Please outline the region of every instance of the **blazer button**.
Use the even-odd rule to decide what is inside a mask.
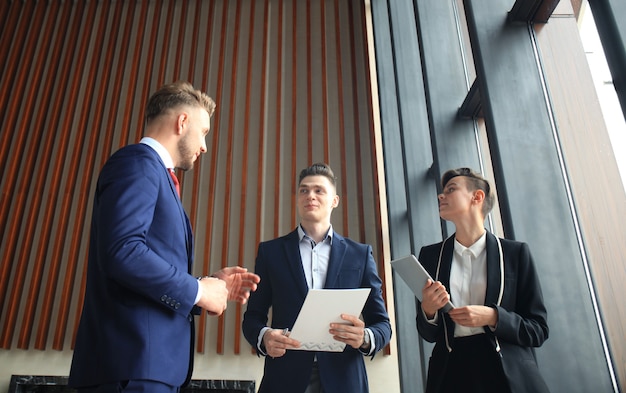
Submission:
[[[167,300],[167,296],[165,295],[164,295],[159,299],[163,302],[165,302]]]
[[[181,304],[178,302],[174,305],[174,306],[175,309],[179,309]]]

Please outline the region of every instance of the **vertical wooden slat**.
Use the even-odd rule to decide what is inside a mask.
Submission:
[[[322,96],[322,132],[324,152],[324,162],[329,163],[330,161],[330,150],[331,148],[329,140],[328,95],[328,80],[327,65],[328,59],[326,41],[327,43],[326,28],[326,18],[325,1],[320,1],[320,11],[321,49],[321,64],[322,70],[321,74]],[[341,135],[344,133],[343,127],[339,127],[338,131]]]
[[[237,75],[239,52],[239,41],[241,25],[241,0],[237,0],[235,14],[234,36],[232,68],[230,84],[230,97],[228,119],[228,130],[226,152],[225,190],[228,194],[232,193],[233,183],[233,154],[235,129],[234,129],[237,92]],[[228,266],[230,238],[231,214],[231,198],[225,198],[223,207],[224,217],[224,221],[222,237],[222,260],[221,267],[223,268]],[[222,354],[224,349],[225,316],[221,315],[218,319],[218,330],[217,353]]]
[[[334,1],[336,45],[337,78],[338,102],[337,114],[339,121],[339,140],[340,138],[339,149],[342,152],[341,157],[347,157],[345,135],[347,131],[345,127],[344,109],[343,70],[341,38],[340,17],[340,10],[338,0]],[[347,165],[343,164],[340,167],[342,183],[342,197],[345,202],[350,201],[349,194],[350,188],[347,183],[348,179],[347,170]],[[349,237],[350,235],[350,229],[348,217],[349,215],[349,208],[345,203],[342,212],[343,235]],[[355,165],[360,168],[360,162]],[[358,200],[350,202],[353,203],[358,203]],[[358,195],[364,195],[360,193]]]
[[[181,72],[181,68],[183,61],[183,54],[184,44],[186,36],[185,32],[187,24],[188,6],[188,0],[184,0],[181,2],[181,10],[180,21],[178,24],[179,28],[177,45],[176,46],[174,66],[173,75],[173,80],[180,80],[182,77]],[[194,63],[195,58],[191,56],[189,57],[185,56],[185,57],[191,65]],[[171,5],[175,4],[172,1]],[[189,77],[193,76],[190,73]],[[186,78],[187,81],[191,78]]]
[[[356,46],[355,29],[358,29],[354,16],[354,12],[353,3],[348,3],[348,18],[350,27],[349,32],[351,71],[350,73],[352,81],[352,102],[356,103],[359,97],[358,89],[359,85],[357,67],[362,67],[362,64],[367,64],[367,58],[362,58],[359,62],[356,51]],[[355,130],[354,139],[356,167],[357,175],[356,173],[357,190],[356,195],[364,195],[363,178],[363,173],[362,168],[364,167],[361,149],[360,137],[361,131],[360,125],[361,123],[361,118],[358,105],[352,105],[353,113],[353,122]],[[364,202],[362,199],[354,198],[357,205],[358,216],[362,218],[365,217]],[[364,242],[366,237],[365,230],[368,223],[362,221],[358,227],[359,231],[359,239]],[[371,91],[368,89],[368,97]],[[382,259],[376,259],[380,262]],[[371,191],[374,193],[375,189]],[[375,217],[379,217],[377,214]]]
[[[269,0],[264,0],[263,15],[263,33],[261,49],[261,83],[259,91],[259,123],[258,131],[259,135],[258,154],[258,164],[256,173],[257,181],[256,195],[261,197],[265,192],[264,186],[266,177],[264,164],[266,148],[265,140],[266,138],[266,111],[268,106],[267,99],[267,75],[270,25]],[[258,205],[255,214],[255,238],[253,246],[257,246],[261,242],[263,212],[263,208]],[[256,354],[256,348],[251,347],[251,352]],[[277,100],[281,96],[277,91]],[[273,198],[275,202],[280,198]],[[281,122],[277,120],[277,125]],[[282,63],[279,59],[278,64]]]
[[[280,218],[281,197],[282,193],[280,188],[281,170],[283,163],[281,151],[282,147],[282,111],[283,99],[282,101],[283,87],[282,83],[283,81],[283,39],[284,7],[283,0],[278,0],[278,13],[276,45],[277,51],[277,59],[276,80],[277,78],[276,94],[275,119],[276,117],[275,140],[276,148],[274,172],[274,195],[276,195],[273,208],[275,220],[273,237],[277,237],[280,233],[279,216]],[[295,115],[292,110],[292,116]]]
[[[217,109],[218,110],[223,95],[224,85],[226,38],[226,24],[228,13],[228,7],[222,3],[221,25],[220,34],[220,45],[218,59],[217,86],[215,92]],[[215,200],[215,195],[218,155],[218,149],[221,121],[221,113],[217,113],[214,117],[213,134],[213,144],[211,168],[214,168],[210,172],[209,191],[208,201],[211,202]],[[209,213],[207,214],[205,242],[205,247],[204,270],[208,271],[212,270],[210,265],[214,215],[213,209],[209,208]],[[204,352],[204,337],[198,340],[198,352]],[[223,340],[223,337],[217,337],[218,342]],[[204,320],[201,320],[201,326],[204,327]],[[201,333],[204,335],[204,328]]]
[[[291,186],[289,189],[291,198],[291,202],[290,206],[296,207],[296,198],[295,193],[298,164],[294,153],[298,151],[297,146],[297,132],[298,128],[297,107],[298,96],[297,87],[298,86],[297,79],[298,74],[297,59],[297,48],[299,44],[297,32],[298,20],[297,15],[297,1],[292,1],[292,19],[290,22],[292,25],[292,45],[291,49],[292,61],[292,67],[291,71],[292,75],[291,86],[292,94],[291,117],[292,121],[291,125],[291,142],[292,140],[291,151],[294,156],[291,159],[291,174],[289,182]],[[291,215],[290,226],[294,227],[297,222],[296,209],[291,209]]]
[[[250,132],[250,116],[244,116],[243,139],[242,143],[243,149],[241,177],[240,175],[241,193],[239,216],[239,224],[238,239],[245,239],[246,220],[247,214],[246,215],[247,190],[248,180],[247,176],[248,172],[248,151],[251,149],[249,136]],[[255,7],[256,1],[251,1],[250,6],[248,28],[247,66],[244,113],[251,113],[250,106],[251,97],[252,93],[253,61],[254,35],[255,31],[254,25],[255,19]],[[241,329],[235,328],[234,353],[239,355],[241,343]],[[238,256],[237,261],[240,266],[244,260],[246,243],[243,240],[238,243]],[[241,326],[241,305],[237,303],[235,313],[235,327]]]
[[[153,77],[154,68],[157,63],[151,59],[155,59],[155,55],[158,38],[158,34],[160,30],[160,19],[163,0],[157,0],[154,5],[154,14],[150,25],[151,29],[150,41],[147,43],[148,51],[146,58],[147,60],[145,66],[145,79],[143,79],[143,86],[140,97],[142,98],[142,102],[139,108],[139,115],[135,129],[137,133],[135,137],[135,142],[139,142],[145,119],[145,103],[150,95],[151,84]]]
[[[202,261],[202,275],[208,275],[210,271],[210,262],[211,240],[213,232],[213,221],[214,217],[212,208],[208,208],[206,217],[205,226],[204,249]],[[215,2],[211,2],[209,8],[209,13],[205,43],[206,42],[208,46],[204,48],[203,69],[203,74],[202,87],[208,86],[208,74],[210,54],[210,48],[209,44],[212,38],[212,27],[214,22],[215,6]],[[215,120],[211,131],[212,137],[212,145],[211,158],[212,156],[208,196],[208,203],[212,203],[215,193],[215,179],[217,171],[216,162],[218,143],[217,125]],[[203,353],[205,344],[205,331],[207,319],[206,313],[201,313],[198,323],[196,351]],[[219,110],[219,89],[215,92],[217,111]],[[217,118],[217,114],[213,114],[213,119]],[[202,172],[199,168],[198,172]]]
[[[170,0],[168,8],[166,15],[166,20],[164,25],[158,24],[154,27],[163,27],[163,43],[161,48],[162,50],[161,54],[156,82],[157,82],[157,86],[161,86],[166,82],[165,77],[167,66],[168,56],[170,48],[170,44],[172,32],[173,20],[175,12],[175,8],[176,2]],[[167,82],[173,82],[172,80]]]
[[[261,83],[261,87],[259,91],[259,99],[260,103],[259,110],[259,126],[258,130],[259,134],[258,159],[259,163],[257,167],[257,196],[263,195],[265,191],[263,186],[266,178],[264,165],[266,148],[265,144],[266,132],[266,112],[268,107],[268,103],[266,99],[268,58],[270,20],[269,7],[269,0],[264,0],[263,23],[262,56],[261,64],[262,64],[261,72],[262,78]],[[261,241],[263,209],[259,205],[256,210],[255,222],[256,226],[254,246],[258,245]],[[280,97],[279,91],[276,97]],[[280,198],[274,198],[275,201]]]
[[[18,196],[12,209],[13,215],[12,220],[2,228],[8,227],[8,240],[7,251],[1,260],[6,262],[4,270],[8,270],[13,265],[17,267],[11,290],[5,300],[8,304],[3,307],[6,317],[2,333],[0,337],[2,348],[10,348],[16,320],[19,309],[18,304],[22,298],[21,294],[24,284],[28,262],[23,256],[29,253],[36,220],[31,210],[23,211],[28,198],[29,175],[35,170],[35,160],[30,160],[26,163],[25,176],[18,176],[19,167],[22,163],[21,157],[35,157],[35,152],[38,146],[37,141],[44,130],[34,130],[40,134],[29,132],[30,122],[26,121],[18,121],[19,111],[12,103],[9,112],[9,121],[5,127],[6,133],[18,135],[17,147],[7,167],[6,175],[8,179],[4,186]],[[18,103],[25,113],[30,113],[35,103],[35,90],[41,77],[41,71],[44,57],[36,58],[35,51],[39,37],[36,31],[30,30],[25,45],[20,57],[24,61],[19,67],[30,70],[35,59],[34,74],[35,81],[30,86],[27,90],[29,73],[25,72],[19,74],[14,91],[25,91],[24,101],[14,99],[13,103]],[[34,23],[40,27],[46,11],[44,7],[38,7],[28,21],[24,20],[22,23]],[[26,229],[21,247],[17,247],[18,236],[22,226],[22,218],[28,214]],[[9,202],[14,198],[3,198],[3,207],[8,211]],[[5,223],[6,214],[2,212],[0,222]],[[31,143],[27,143],[27,135],[34,139]],[[19,250],[18,259],[13,259],[17,250]],[[5,294],[4,287],[0,293]],[[13,188],[17,186],[17,193]]]
[[[138,22],[132,20],[131,25],[138,25],[134,54],[130,67],[130,71],[128,76],[129,80],[128,84],[129,88],[125,97],[124,114],[122,118],[122,128],[119,139],[118,146],[120,147],[129,143],[129,135],[132,111],[136,108],[132,105],[133,101],[133,97],[136,92],[136,88],[138,84],[139,72],[138,73],[141,57],[141,53],[145,36],[145,32],[148,24],[147,17],[150,3],[145,0],[142,4],[140,16]],[[108,158],[109,154],[105,152],[102,159]],[[142,116],[139,116],[140,121],[143,121]]]
[[[195,14],[193,25],[193,31],[191,47],[191,52],[188,71],[188,80],[198,88],[204,90],[207,84],[207,75],[208,59],[207,54],[209,51],[209,41],[206,41],[204,51],[205,51],[203,73],[202,82],[199,87],[193,80],[195,70],[196,60],[198,56],[199,40],[199,30],[201,23],[201,0],[196,0],[195,11],[193,11]],[[196,226],[196,221],[198,209],[199,191],[202,170],[197,162],[194,172],[192,187],[190,212],[189,214],[192,227],[195,232]],[[198,348],[203,348],[205,335],[204,333],[206,316],[203,312],[198,323],[199,327],[196,332],[198,342],[197,344]],[[213,7],[211,5],[211,10],[209,16],[209,20],[206,26],[212,26],[212,11]],[[208,275],[208,271],[201,274]],[[200,246],[196,242],[196,247]]]
[[[193,26],[193,32],[191,36],[191,49],[190,58],[188,72],[188,79],[195,86],[194,76],[196,61],[198,57],[198,49],[200,45],[198,37],[199,37],[199,33],[201,13],[201,0],[196,0],[195,7],[194,11],[188,11],[194,13]],[[205,85],[201,85],[200,88],[204,89]]]
[[[165,75],[167,71],[167,61],[169,57],[168,55],[170,50],[170,42],[172,39],[172,27],[174,23],[174,15],[176,12],[176,1],[169,0],[169,6],[167,10],[165,25],[165,29],[163,29],[163,44],[161,56],[161,61],[159,64],[159,72],[157,75],[157,85],[160,86],[169,82],[173,82],[178,79],[176,74],[178,65],[174,67],[174,72],[172,76],[174,80],[166,80]],[[184,192],[183,175],[181,171],[176,171],[176,175],[180,182],[180,197],[184,198]],[[177,65],[180,61],[175,61]]]
[[[201,14],[200,10],[201,2],[197,0],[195,4],[195,11],[189,11],[187,6],[185,8],[185,12],[192,12],[196,15],[193,19],[193,33],[191,36],[191,53],[189,57],[189,65],[186,79],[196,87],[203,90],[205,85],[197,86],[194,80],[194,75],[195,67],[198,55],[198,51],[199,45],[198,40]],[[198,207],[200,174],[201,170],[197,169],[193,173],[193,179],[191,197],[191,206],[189,211],[189,215],[192,228],[196,230],[196,222]],[[199,165],[196,162],[196,169]],[[181,58],[182,54],[176,58]],[[181,43],[179,49],[183,46]]]
[[[306,112],[307,158],[306,165],[312,163],[313,149],[312,110],[312,61],[311,22],[312,15],[311,14],[311,0],[306,0],[305,16],[306,36],[306,75]],[[296,153],[295,149],[291,152]]]

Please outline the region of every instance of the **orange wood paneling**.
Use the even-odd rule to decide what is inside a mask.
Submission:
[[[0,54],[6,59],[0,67],[0,127],[0,163],[5,171],[0,181],[0,308],[0,348],[65,349],[72,347],[83,301],[93,193],[100,168],[116,149],[141,139],[146,100],[159,85],[181,79],[188,80],[214,98],[217,104],[206,152],[191,172],[181,173],[182,198],[195,232],[195,275],[206,275],[224,266],[241,265],[253,271],[257,244],[293,230],[296,224],[295,191],[299,170],[315,161],[328,161],[338,176],[342,199],[333,219],[335,231],[373,245],[382,273],[382,243],[376,162],[373,158],[374,134],[363,4],[336,0],[239,0],[227,2],[192,0],[132,1],[105,0],[64,2],[5,2],[0,5]],[[244,342],[240,326],[245,307],[231,305],[221,318],[199,317],[197,323],[197,352],[239,353]]]

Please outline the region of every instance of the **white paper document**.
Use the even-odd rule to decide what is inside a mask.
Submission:
[[[349,323],[341,318],[341,314],[359,316],[361,313],[370,292],[371,288],[360,288],[356,289],[313,289],[309,291],[290,334],[290,338],[300,341],[301,347],[295,349],[299,350],[340,352],[344,350],[346,344],[335,340],[329,332],[331,323]]]

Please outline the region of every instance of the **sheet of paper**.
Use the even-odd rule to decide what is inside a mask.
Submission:
[[[367,288],[359,288],[357,289],[314,289],[309,291],[290,334],[291,338],[300,341],[301,347],[296,350],[339,352],[345,349],[345,343],[334,340],[329,331],[331,323],[348,323],[339,316],[345,314],[360,316],[371,289]]]

